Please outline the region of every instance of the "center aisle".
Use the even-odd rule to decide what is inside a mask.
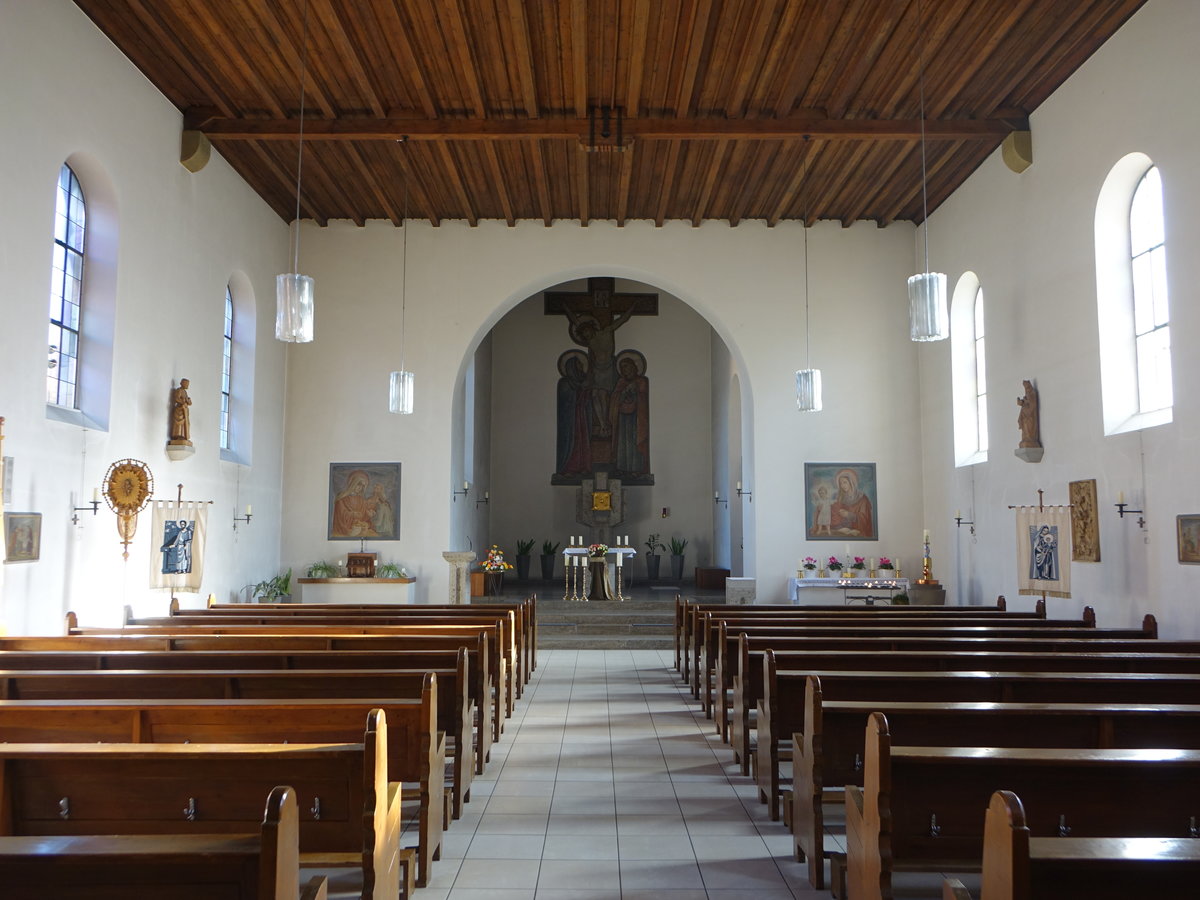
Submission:
[[[666,900],[816,900],[829,894],[809,889],[803,865],[792,862],[791,838],[781,822],[771,823],[750,779],[740,774],[727,745],[723,744],[673,670],[671,650],[541,650],[537,669],[484,775],[475,779],[463,819],[452,823],[430,885],[416,892],[416,900],[597,900],[651,898]]]

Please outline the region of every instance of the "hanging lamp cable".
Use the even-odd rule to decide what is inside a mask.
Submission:
[[[803,278],[804,288],[806,359],[805,368],[811,370],[809,302],[809,264],[808,241],[808,225],[807,221],[809,194],[808,175],[809,135],[804,135],[805,151],[802,160],[802,221],[804,264],[804,274]]]
[[[307,50],[308,1],[304,0],[302,10],[302,27],[299,118],[299,128],[295,210],[293,243],[294,247],[293,262],[293,272],[299,273],[299,255],[300,235],[299,230],[301,206],[301,184],[305,117]]]
[[[919,79],[919,107],[921,142],[921,174],[925,264],[924,270],[927,274],[930,270],[929,259],[928,211],[927,198],[926,125],[925,120],[925,101],[924,44],[922,6],[921,0],[917,0],[917,32]]]
[[[401,293],[401,334],[400,357],[400,370],[405,372],[406,308],[407,250],[408,226],[407,222],[409,191],[409,165],[410,161],[407,149],[407,135],[401,139],[403,159],[403,196],[402,219],[402,270]]]

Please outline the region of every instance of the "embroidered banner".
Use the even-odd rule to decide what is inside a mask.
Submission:
[[[1056,597],[1070,597],[1071,523],[1069,506],[1054,506],[1041,509],[1034,507],[1018,507],[1016,511],[1018,579],[1019,593],[1023,595],[1045,595]]]
[[[174,501],[154,501],[152,532],[157,543],[156,551],[151,554],[150,589],[196,593],[200,591],[203,569],[208,507],[208,502],[185,501],[181,504]]]

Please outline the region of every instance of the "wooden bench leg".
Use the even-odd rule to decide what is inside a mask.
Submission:
[[[831,893],[835,900],[846,900],[846,887],[845,882],[846,860],[845,854],[835,853],[829,856],[831,869],[830,884]]]

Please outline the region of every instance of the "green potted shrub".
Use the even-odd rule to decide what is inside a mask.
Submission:
[[[528,580],[531,563],[531,552],[535,544],[535,539],[519,539],[516,543],[516,570],[518,579],[523,581]]]
[[[397,579],[407,577],[407,573],[404,567],[394,563],[383,563],[378,566],[376,570],[376,578]]]
[[[656,581],[659,577],[659,573],[661,557],[655,550],[664,550],[667,548],[659,541],[660,535],[656,533],[651,533],[645,543],[647,549],[646,560],[648,581]]]
[[[683,578],[683,573],[686,547],[688,544],[688,539],[682,539],[671,537],[670,542],[671,564],[672,581],[681,582]]]
[[[540,560],[542,579],[546,581],[552,581],[554,578],[554,574],[558,552],[560,546],[560,542],[552,542],[546,539],[542,544]]]
[[[256,602],[267,603],[288,602],[291,596],[290,591],[290,582],[292,574],[291,568],[284,573],[258,583],[252,588],[252,597]]]
[[[337,567],[331,563],[323,561],[319,561],[309,566],[306,571],[306,577],[311,578],[332,578],[339,576],[339,571]]]

